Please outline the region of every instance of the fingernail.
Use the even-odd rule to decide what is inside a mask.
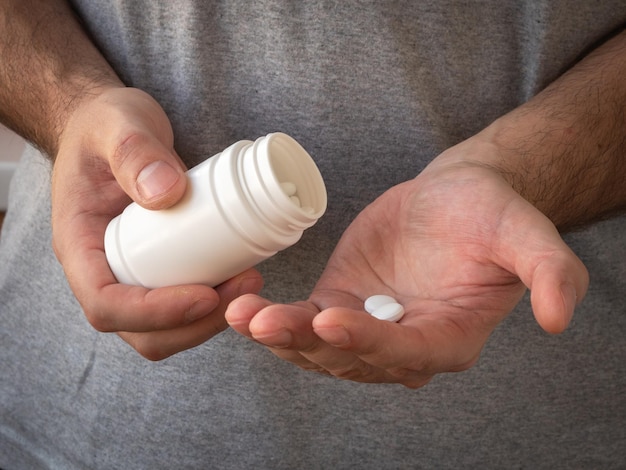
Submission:
[[[185,318],[186,322],[189,323],[204,317],[210,313],[215,307],[215,302],[207,300],[198,300],[193,304],[187,312]]]
[[[147,200],[149,200],[159,196],[166,192],[177,182],[180,177],[180,173],[167,163],[163,161],[155,161],[146,166],[139,174],[137,180],[138,189],[141,195]]]
[[[318,328],[314,329],[315,333],[323,340],[327,343],[332,346],[340,347],[348,345],[350,341],[350,336],[347,330],[342,326],[336,326],[338,327]]]
[[[253,335],[255,339],[264,344],[276,348],[285,348],[290,346],[293,341],[293,337],[290,331],[283,328],[275,332],[269,334],[257,335]]]

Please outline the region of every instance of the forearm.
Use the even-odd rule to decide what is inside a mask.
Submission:
[[[123,85],[84,31],[67,2],[62,0],[3,0],[0,4],[0,57],[3,65],[0,69],[0,120],[54,158],[58,145],[58,140],[67,119],[78,105],[104,87]]]
[[[476,137],[481,141],[495,146],[495,152],[488,152],[484,163],[498,168],[517,191],[542,211],[562,230],[588,223],[623,210],[626,205],[626,34],[623,32],[590,54],[560,78],[527,103],[497,120]]]

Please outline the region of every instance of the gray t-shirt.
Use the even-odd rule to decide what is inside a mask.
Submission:
[[[306,372],[280,360],[260,346],[228,330],[200,346],[155,364],[142,358],[114,334],[97,333],[87,323],[52,252],[50,228],[50,167],[43,157],[31,148],[24,157],[11,189],[10,209],[0,244],[0,467],[8,469],[103,469],[214,468],[218,469],[545,468],[618,468],[626,466],[626,310],[622,296],[626,289],[626,218],[615,218],[566,237],[591,273],[591,288],[568,330],[561,336],[548,336],[535,323],[527,299],[494,331],[477,365],[465,373],[440,375],[422,390],[408,390],[396,385],[356,384]],[[438,153],[481,130],[496,118],[524,102],[566,70],[589,49],[626,24],[626,3],[621,0],[601,2],[570,1],[302,2],[263,0],[252,2],[74,0],[74,4],[97,45],[127,84],[147,90],[162,104],[173,124],[178,152],[190,166],[238,141],[281,130],[297,139],[313,155],[327,183],[329,202],[327,214],[294,246],[259,266],[266,280],[265,296],[278,302],[305,299],[343,230],[362,208],[389,187],[418,174]]]

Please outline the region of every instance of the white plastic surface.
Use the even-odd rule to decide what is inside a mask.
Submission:
[[[257,264],[299,240],[304,230],[314,224],[326,209],[326,191],[319,171],[308,153],[294,140],[285,134],[275,133],[252,141],[240,141],[188,171],[188,190],[182,200],[172,208],[161,211],[149,211],[134,203],[128,206],[121,215],[110,221],[105,234],[105,249],[110,267],[119,282],[152,288],[184,284],[205,284],[214,286]],[[290,199],[296,194],[305,207],[297,205]]]

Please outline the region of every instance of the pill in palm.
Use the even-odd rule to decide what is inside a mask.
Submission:
[[[383,295],[379,294],[380,295],[375,295],[371,296],[366,299],[364,304],[364,308],[368,313],[372,314],[378,308],[391,303],[397,303],[396,299],[392,297],[387,295]]]
[[[370,314],[375,318],[392,322],[397,322],[403,317],[404,313],[404,309],[402,305],[394,302],[395,303],[389,303],[379,307]]]
[[[374,295],[365,300],[364,306],[365,310],[377,319],[394,322],[400,321],[404,314],[404,307],[396,301],[393,297],[386,295]]]

